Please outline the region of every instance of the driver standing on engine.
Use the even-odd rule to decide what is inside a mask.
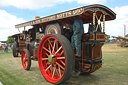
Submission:
[[[81,45],[82,35],[84,34],[84,30],[83,23],[79,16],[76,16],[72,27],[70,26],[68,27],[73,29],[73,34],[71,39],[71,43],[74,49],[76,49],[76,55],[75,56],[81,57]]]

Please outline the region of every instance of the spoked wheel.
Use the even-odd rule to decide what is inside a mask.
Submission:
[[[45,27],[45,35],[48,34],[62,34],[63,33],[62,26],[58,23],[53,23],[55,24],[50,24]]]
[[[18,52],[17,48],[18,50],[17,43],[15,41],[13,44],[13,50],[12,48],[13,53],[13,57],[18,57]]]
[[[26,49],[22,51],[21,59],[22,65],[25,70],[29,70],[31,66],[31,57],[29,51]]]
[[[38,60],[40,69],[42,74],[47,81],[51,83],[58,84],[65,81],[69,78],[72,71],[73,69],[74,71],[74,66],[75,62],[73,61],[75,61],[73,49],[71,47],[70,43],[67,39],[67,38],[59,34],[52,34],[54,35],[50,34],[52,35],[46,35],[42,40],[39,47],[38,54]]]

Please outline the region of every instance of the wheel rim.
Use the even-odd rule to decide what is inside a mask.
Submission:
[[[62,79],[65,72],[66,64],[66,59],[63,47],[61,43],[57,38],[52,35],[48,35],[44,37],[40,44],[39,48],[38,57],[39,65],[41,72],[47,81],[51,82],[52,83],[56,83],[60,81]]]
[[[28,55],[26,51],[23,51],[22,54],[21,59],[23,68],[26,69],[27,69],[28,63]]]

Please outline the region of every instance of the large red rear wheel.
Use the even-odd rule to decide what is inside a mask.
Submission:
[[[74,68],[75,61],[73,49],[72,48],[69,41],[68,42],[67,38],[59,34],[53,34],[49,35],[46,35],[42,40],[39,47],[38,54],[38,60],[40,69],[42,74],[47,81],[51,83],[58,84],[65,81],[69,78],[71,73]]]
[[[31,57],[29,51],[26,49],[22,51],[21,59],[22,65],[25,70],[29,70],[31,66]]]

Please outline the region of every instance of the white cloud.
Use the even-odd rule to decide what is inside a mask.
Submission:
[[[55,5],[59,3],[67,2],[71,2],[74,0],[0,0],[0,6],[12,6],[23,9],[40,9],[46,7],[50,7]]]
[[[117,15],[116,14],[116,19],[114,21],[110,21],[106,22],[106,33],[114,36],[115,35],[116,36],[121,35],[119,36],[124,36],[124,26],[125,24],[127,29],[126,34],[128,34],[128,11],[125,10],[128,9],[128,6],[123,6],[121,7],[116,7],[113,9],[112,9]]]
[[[106,3],[107,0],[93,0],[93,3],[92,0],[53,0],[55,1],[51,0],[0,0],[0,6],[13,6],[18,8],[27,9],[37,9],[41,8],[55,5],[59,3],[67,2],[71,2],[76,1],[79,3],[86,3],[90,4],[94,3],[94,4],[98,3],[102,3],[102,4]],[[106,22],[106,33],[110,35],[118,36],[119,35],[123,36],[124,30],[124,24],[126,25],[127,31],[126,33],[128,34],[128,11],[125,10],[128,9],[128,6],[123,6],[121,7],[116,7],[113,9],[112,9],[117,15],[115,20]],[[18,33],[17,29],[15,29],[15,25],[21,23],[21,22],[25,22],[26,21],[21,18],[17,18],[16,16],[10,14],[3,10],[0,10],[0,24],[1,22],[0,27],[0,40],[6,40],[7,38],[7,36],[12,35],[16,33]]]
[[[18,18],[15,16],[8,13],[4,10],[0,10],[0,41],[5,40],[7,40],[7,37],[16,33],[18,33],[18,31],[15,27],[16,24],[21,23],[26,21],[21,18]]]
[[[77,0],[77,2],[81,4],[85,3],[90,4],[103,4],[107,2],[107,0]]]
[[[54,5],[66,2],[71,2],[76,1],[78,3],[83,4],[87,3],[88,4],[102,4],[106,3],[106,0],[0,0],[0,6],[12,6],[23,9],[32,9],[30,10],[37,9],[41,9],[41,8],[54,6]]]

